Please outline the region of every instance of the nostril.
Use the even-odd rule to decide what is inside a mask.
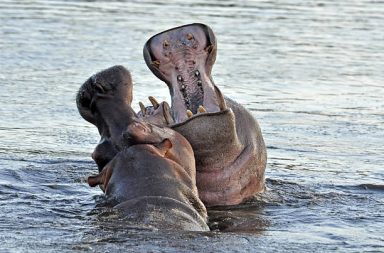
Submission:
[[[163,47],[168,47],[169,45],[169,44],[168,40],[164,40],[163,43]]]
[[[97,91],[101,93],[105,93],[105,91],[102,85],[97,83],[95,85],[96,92]]]

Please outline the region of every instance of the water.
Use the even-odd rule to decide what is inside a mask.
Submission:
[[[119,252],[124,251],[145,252],[324,252],[335,250],[342,252],[384,252],[384,73],[384,2],[367,0],[355,1],[300,1],[296,0],[264,1],[205,1],[201,0],[159,1],[17,1],[1,0],[0,5],[0,83],[2,91],[0,97],[0,252],[43,252],[62,251]],[[84,179],[97,170],[89,155],[98,141],[97,130],[80,117],[75,106],[75,93],[82,83],[93,73],[116,64],[122,64],[131,70],[134,81],[134,105],[153,94],[160,100],[169,100],[167,88],[147,69],[142,56],[142,47],[149,37],[163,30],[190,22],[201,22],[212,26],[218,39],[218,57],[213,74],[216,83],[224,93],[248,107],[260,123],[268,149],[267,183],[268,191],[256,202],[236,207],[210,209],[210,224],[214,232],[204,233],[177,233],[153,231],[124,224],[102,207],[103,197],[100,190],[88,187]]]

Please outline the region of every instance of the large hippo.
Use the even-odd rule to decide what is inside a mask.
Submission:
[[[103,169],[99,175],[88,177],[89,186],[103,185],[106,195],[129,220],[161,229],[197,231],[208,231],[209,229],[206,223],[207,215],[206,209],[198,196],[195,179],[195,162],[192,148],[186,139],[181,135],[169,128],[158,126],[138,120],[128,126],[127,130],[121,137],[127,146],[120,151]]]
[[[159,78],[167,84],[171,97],[171,107],[174,123],[169,126],[181,134],[191,143],[195,154],[197,174],[197,185],[200,197],[207,206],[226,205],[235,205],[252,198],[255,194],[263,191],[265,187],[264,173],[267,159],[266,149],[259,125],[249,111],[239,104],[221,94],[221,90],[214,84],[211,74],[212,67],[215,61],[217,48],[216,39],[211,29],[203,24],[190,24],[165,31],[151,37],[144,46],[144,58],[150,70]]]

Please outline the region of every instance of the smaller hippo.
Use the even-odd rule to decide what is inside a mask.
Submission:
[[[99,175],[88,177],[89,186],[103,185],[107,198],[113,203],[115,208],[121,211],[128,220],[160,229],[195,231],[208,231],[207,218],[207,210],[199,198],[195,180],[196,172],[194,154],[191,145],[183,136],[169,128],[157,126],[138,119],[129,125],[121,139],[129,144],[118,153],[103,169]]]

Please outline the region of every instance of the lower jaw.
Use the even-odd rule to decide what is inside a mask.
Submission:
[[[207,87],[198,92],[184,96],[180,96],[180,94],[174,94],[172,98],[172,109],[174,122],[177,124],[182,124],[190,119],[204,115],[215,115],[227,110],[226,104],[220,90],[216,86],[212,85],[214,87]]]
[[[170,125],[171,128],[180,128],[184,125],[187,125],[197,119],[208,118],[208,117],[217,116],[223,115],[229,113],[230,109],[226,109],[221,111],[215,112],[199,112],[195,114],[194,114],[186,119],[181,121],[175,121],[175,123]],[[187,114],[187,110],[183,113]]]

